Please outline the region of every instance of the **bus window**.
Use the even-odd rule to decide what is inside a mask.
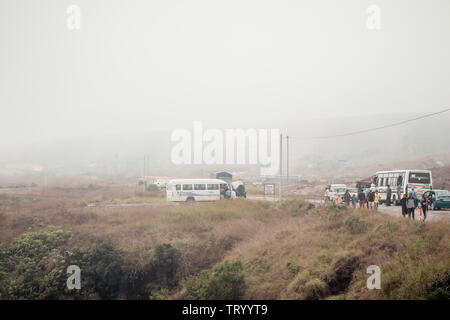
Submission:
[[[194,190],[206,190],[206,185],[204,184],[194,184]]]
[[[183,184],[183,190],[192,190],[192,184]]]
[[[426,184],[430,184],[430,173],[426,172],[410,172],[409,177],[409,183],[415,183]]]
[[[217,184],[207,184],[207,190],[219,190],[219,185]]]
[[[403,186],[403,175],[401,175],[398,177],[397,184],[398,185]]]
[[[181,185],[179,184],[176,185],[176,190],[179,191],[181,190]]]

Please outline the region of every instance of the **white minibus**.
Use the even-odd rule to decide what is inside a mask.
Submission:
[[[220,191],[223,186],[227,186],[229,188],[228,183],[224,181],[219,179],[175,179],[169,181],[166,186],[166,199],[169,201],[211,201],[220,200],[221,196]]]

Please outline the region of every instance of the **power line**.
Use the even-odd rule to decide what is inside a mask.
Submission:
[[[410,122],[426,118],[440,114],[450,111],[450,108],[440,111],[436,112],[410,119],[378,127],[367,129],[351,132],[342,134],[334,135],[323,136],[303,137],[296,137],[290,136],[291,139],[312,140],[313,139],[326,139],[338,137],[342,137],[360,134],[383,129],[398,126]]]

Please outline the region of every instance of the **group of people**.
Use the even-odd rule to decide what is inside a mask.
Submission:
[[[432,201],[432,195],[427,196],[423,196],[421,200],[418,199],[417,194],[413,188],[412,190],[408,195],[408,197],[405,193],[400,201],[402,208],[402,216],[404,217],[408,216],[411,219],[415,220],[415,211],[418,207],[423,215],[423,220],[425,221],[427,217],[427,212]]]
[[[220,191],[220,195],[221,199],[235,199],[236,197],[236,192],[228,187],[228,185],[224,184],[225,185],[221,185]]]
[[[357,195],[351,193],[347,189],[342,198],[338,193],[334,193],[334,197],[330,196],[328,188],[326,189],[325,202],[332,201],[336,204],[339,204],[343,202],[348,206],[352,205],[355,209],[359,204],[359,208],[365,208],[377,210],[381,201],[381,196],[373,183],[367,190],[359,189]],[[427,219],[427,212],[433,200],[431,192],[429,196],[424,196],[420,201],[415,190],[412,188],[408,195],[404,194],[400,201],[402,208],[402,216],[405,217],[407,216],[411,219],[415,219],[415,211],[418,207],[423,216],[423,220]],[[386,191],[386,198],[385,203],[387,207],[391,205],[392,190],[388,184]],[[398,190],[396,194],[401,194]]]
[[[373,209],[377,210],[379,206],[381,198],[381,196],[377,189],[373,186],[365,192],[361,188],[358,192],[358,198],[359,208],[363,208],[365,207],[369,209]],[[355,208],[356,206],[356,202],[353,206]]]

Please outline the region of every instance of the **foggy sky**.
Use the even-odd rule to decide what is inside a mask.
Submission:
[[[192,126],[192,120],[202,120],[206,126],[224,128],[277,126],[284,123],[316,118],[327,118],[386,113],[430,112],[450,107],[450,2],[446,0],[397,1],[327,0],[318,1],[258,0],[158,0],[141,1],[95,0],[0,0],[0,146],[54,138],[97,135],[107,133],[124,133]],[[378,4],[382,11],[381,31],[368,30],[366,9],[371,4]],[[71,3],[81,7],[81,30],[68,30],[66,9]]]

